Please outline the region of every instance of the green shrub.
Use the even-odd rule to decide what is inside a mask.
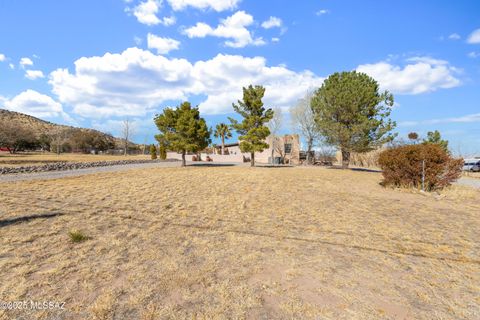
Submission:
[[[157,159],[157,149],[153,143],[150,147],[150,152],[151,158],[152,160]]]
[[[159,149],[159,156],[161,160],[166,160],[167,158],[167,152],[166,148],[164,144],[160,144]]]
[[[78,230],[73,230],[69,232],[69,235],[70,239],[73,243],[77,243],[82,242],[89,239],[89,237],[87,236],[82,232]]]
[[[421,188],[422,184],[422,171],[423,161],[425,161],[425,190],[430,191],[444,188],[460,177],[463,163],[462,159],[453,159],[439,144],[420,144],[416,145],[407,145],[396,147],[383,151],[379,156],[379,165],[383,172],[383,184],[396,186]]]

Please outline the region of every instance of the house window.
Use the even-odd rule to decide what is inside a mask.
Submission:
[[[292,149],[292,144],[290,143],[285,143],[284,146],[285,154],[290,154]]]

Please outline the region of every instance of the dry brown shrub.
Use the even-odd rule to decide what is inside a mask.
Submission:
[[[396,147],[383,151],[379,157],[379,165],[383,171],[383,184],[396,186],[421,188],[422,182],[422,172],[423,160],[425,164],[425,190],[429,191],[441,189],[449,185],[460,177],[463,163],[462,159],[454,159],[440,146],[436,144],[421,144],[417,145],[407,145]]]

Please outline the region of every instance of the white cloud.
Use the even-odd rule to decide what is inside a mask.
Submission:
[[[444,118],[438,119],[434,119],[419,121],[407,121],[401,122],[400,121],[399,126],[404,127],[424,125],[440,124],[447,123],[471,123],[480,122],[480,113],[475,113],[477,114],[471,114],[458,117]]]
[[[470,52],[466,55],[471,58],[475,58],[480,57],[480,52],[472,52],[474,51]]]
[[[161,21],[156,15],[161,7],[162,1],[156,0],[147,0],[142,2],[132,9],[134,15],[140,23],[148,25],[158,25]]]
[[[14,68],[15,70],[15,65],[13,63],[9,63],[9,68],[13,70]]]
[[[165,26],[170,26],[176,24],[176,18],[173,16],[159,18],[157,14],[162,7],[163,0],[146,0],[141,2],[136,6],[132,9],[128,7],[124,10],[127,12],[133,12],[133,14],[137,19],[141,23],[150,26],[161,24]],[[130,3],[130,1],[126,3]]]
[[[453,33],[449,35],[448,38],[448,39],[453,40],[457,40],[461,39],[461,36],[460,35],[456,33]]]
[[[476,29],[470,34],[467,40],[467,43],[474,44],[480,44],[480,29]]]
[[[188,28],[182,32],[190,38],[203,38],[207,36],[211,36],[230,39],[233,39],[224,42],[227,47],[240,48],[251,45],[257,46],[266,44],[262,38],[254,38],[251,33],[246,27],[252,25],[254,21],[253,17],[243,11],[238,11],[231,16],[221,20],[219,25],[215,29],[205,23],[201,22],[197,23],[195,26]]]
[[[176,50],[179,48],[180,42],[176,40],[169,38],[165,38],[154,35],[149,33],[147,37],[148,48],[152,49],[156,49],[157,53],[162,54],[166,54],[172,50]]]
[[[226,10],[231,10],[235,9],[241,0],[167,0],[173,9],[173,10],[178,11],[183,10],[189,6],[195,8],[204,10],[207,9],[212,9],[219,12]]]
[[[324,80],[309,71],[295,72],[283,66],[267,66],[265,58],[259,57],[249,58],[237,55],[219,55],[209,60],[192,63],[184,59],[171,59],[136,48],[130,48],[119,54],[108,53],[101,57],[81,58],[75,62],[75,72],[71,73],[66,69],[58,69],[51,73],[50,83],[60,102],[73,106],[74,112],[84,117],[97,118],[116,116],[145,116],[148,112],[152,112],[165,103],[192,98],[207,97],[199,105],[202,112],[208,114],[217,114],[233,112],[231,104],[242,97],[242,86],[257,84],[266,86],[265,103],[269,106],[284,107],[289,106],[305,94],[307,90],[320,86]]]
[[[175,24],[176,23],[176,19],[175,16],[172,16],[168,17],[164,17],[162,18],[160,23],[165,26],[170,26]]]
[[[281,19],[277,17],[271,16],[268,20],[264,21],[261,25],[263,28],[268,29],[276,27],[281,27],[282,25],[282,21]]]
[[[330,11],[326,9],[322,9],[318,10],[315,14],[318,16],[321,16],[329,13]]]
[[[270,40],[274,43],[276,43],[280,41],[281,40],[277,37],[274,37]]]
[[[382,88],[398,94],[417,94],[435,91],[439,89],[451,88],[459,86],[462,82],[454,76],[460,71],[456,68],[451,66],[447,61],[434,59],[427,57],[415,57],[407,60],[408,64],[402,67],[397,65],[392,65],[390,62],[384,61],[373,64],[365,64],[357,67],[357,71],[365,73],[369,75],[378,81]]]
[[[62,105],[54,100],[49,96],[45,95],[33,90],[29,89],[24,91],[13,98],[4,102],[4,106],[6,109],[23,113],[42,118],[49,118],[54,117],[61,116],[67,119],[69,118],[63,110]]]
[[[26,70],[25,75],[26,78],[31,80],[35,80],[39,78],[44,78],[44,75],[42,71],[40,70]]]
[[[6,60],[6,56],[5,55],[0,53],[0,62],[2,62]]]
[[[158,130],[155,125],[151,117],[145,118],[129,118],[130,131],[131,135],[133,141],[138,141],[139,143],[143,143],[147,137],[149,138],[153,136]],[[92,128],[96,129],[103,132],[111,134],[114,136],[120,137],[123,135],[122,130],[125,118],[121,120],[109,119],[96,119],[91,121]]]
[[[24,57],[20,59],[20,62],[19,62],[22,67],[28,66],[32,66],[33,65],[33,61],[29,58],[28,57]]]

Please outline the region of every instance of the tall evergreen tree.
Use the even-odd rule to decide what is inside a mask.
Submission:
[[[238,104],[233,104],[234,110],[244,118],[241,122],[229,117],[233,128],[239,133],[240,147],[241,152],[250,152],[251,156],[251,166],[255,166],[255,152],[261,152],[269,146],[264,140],[270,135],[270,130],[265,124],[269,122],[273,117],[274,112],[271,108],[267,109],[264,109],[262,99],[265,92],[265,88],[261,86],[253,86],[251,85],[247,88],[243,88],[243,101],[238,100]]]
[[[164,109],[163,113],[155,116],[154,121],[161,133],[155,136],[158,142],[167,149],[182,153],[182,166],[186,166],[186,161],[185,156],[187,152],[197,152],[207,147],[210,142],[210,132],[205,121],[200,115],[198,107],[192,107],[189,102],[184,102],[174,109],[168,108]]]
[[[225,143],[225,139],[231,138],[232,136],[230,129],[228,125],[223,123],[219,123],[221,124],[217,124],[214,134],[215,137],[218,138],[220,137],[221,139],[221,152],[223,156],[225,153],[225,146],[224,148]]]
[[[387,91],[380,93],[378,84],[374,79],[363,73],[353,72],[347,72],[335,73],[329,76],[315,93],[310,103],[319,129],[327,144],[338,147],[342,154],[342,167],[348,167],[351,152],[366,152],[392,140],[395,136],[391,132],[396,125],[389,118],[394,101],[393,96]]]

